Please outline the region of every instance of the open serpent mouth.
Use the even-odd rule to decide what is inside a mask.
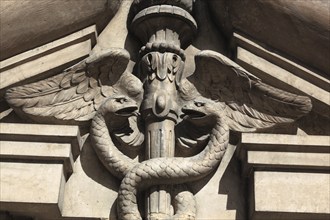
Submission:
[[[122,108],[115,112],[115,114],[123,116],[128,116],[136,114],[138,114],[137,110],[138,110],[137,106],[127,106],[129,107]]]
[[[206,114],[200,111],[192,109],[184,108],[182,110],[183,114],[184,113],[183,117],[188,117],[192,119],[202,118],[206,116]]]

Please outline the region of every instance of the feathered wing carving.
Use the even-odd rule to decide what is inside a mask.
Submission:
[[[80,121],[85,121],[91,119],[106,97],[112,96],[118,93],[127,95],[138,101],[142,100],[142,84],[140,80],[126,70],[128,64],[130,59],[128,52],[123,49],[111,48],[90,56],[59,74],[47,79],[37,82],[22,86],[15,87],[8,90],[5,97],[7,101],[16,111],[21,112],[34,119],[43,121],[56,120],[65,121],[69,120]]]
[[[296,119],[309,112],[312,107],[311,101],[308,97],[296,95],[273,87],[264,83],[258,78],[250,73],[228,58],[216,52],[206,50],[200,52],[195,58],[196,68],[195,73],[189,77],[189,81],[193,83],[201,95],[218,101],[219,106],[225,104],[228,126],[233,130],[242,132],[253,131],[257,129],[266,128],[274,125],[278,123],[284,123],[291,122]]]

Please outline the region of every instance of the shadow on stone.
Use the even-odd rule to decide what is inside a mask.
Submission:
[[[226,170],[225,171],[219,183],[219,194],[224,194],[228,196],[227,203],[227,210],[236,210],[236,218],[237,220],[246,219],[246,212],[245,208],[246,206],[245,197],[246,199],[245,192],[245,184],[241,183],[243,182],[242,178],[240,174],[241,172],[240,170],[241,164],[235,153],[231,159]]]
[[[92,146],[89,138],[88,138],[83,146],[80,157],[80,159],[83,170],[86,174],[89,177],[95,181],[103,186],[108,188],[114,191],[118,191],[119,184],[120,184],[119,180],[115,177],[108,171],[106,169],[101,163],[98,158]]]

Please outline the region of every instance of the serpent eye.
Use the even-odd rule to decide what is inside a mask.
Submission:
[[[148,54],[146,58],[148,63],[149,66],[152,62],[153,57],[152,54]]]
[[[175,63],[178,59],[177,55],[173,55],[172,60],[173,58],[173,63]]]
[[[120,98],[115,98],[115,101],[120,103],[123,104],[123,103],[128,101],[128,99],[124,97],[118,97]]]
[[[201,102],[195,102],[195,104],[197,107],[201,107],[205,105],[205,103]]]

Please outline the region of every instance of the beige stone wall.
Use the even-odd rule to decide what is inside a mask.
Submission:
[[[123,1],[120,8],[119,1],[98,1],[70,1],[60,4],[56,1],[42,1],[38,3],[26,1],[5,1],[0,3],[1,15],[1,28],[0,97],[0,219],[36,219],[40,220],[81,219],[117,219],[116,202],[120,181],[115,177],[102,165],[93,148],[90,137],[88,123],[77,125],[70,122],[64,122],[60,125],[54,121],[43,121],[38,117],[28,117],[18,110],[14,111],[5,100],[6,90],[14,86],[23,85],[53,76],[90,55],[99,53],[106,48],[115,47],[124,48],[130,53],[131,59],[127,67],[128,71],[137,71],[138,53],[142,43],[129,33],[126,26],[129,9],[132,1]],[[312,7],[322,7],[320,14],[307,18],[306,25],[314,20],[318,21],[317,31],[311,32],[303,28],[300,22],[296,27],[309,33],[301,40],[288,32],[286,39],[276,38],[281,31],[276,30],[274,36],[264,35],[251,27],[255,24],[248,21],[242,22],[234,13],[231,27],[240,27],[239,33],[232,33],[229,40],[227,27],[223,27],[221,17],[216,11],[226,1],[212,1],[208,6],[205,2],[197,1],[195,16],[200,28],[192,44],[185,50],[186,58],[185,76],[190,75],[195,69],[194,57],[200,50],[209,49],[228,55],[236,62],[266,83],[281,89],[310,97],[314,107],[309,114],[290,124],[281,124],[276,127],[251,133],[230,132],[230,144],[220,165],[212,174],[190,185],[195,196],[197,209],[196,220],[319,219],[330,219],[330,175],[330,130],[329,125],[330,85],[328,69],[324,65],[324,59],[330,56],[326,51],[329,42],[328,38],[317,42],[316,48],[325,47],[320,50],[311,48],[310,41],[320,37],[317,33],[330,32],[323,22],[330,12],[323,7],[324,1]],[[273,3],[262,3],[259,10],[265,7],[284,20],[283,8],[269,9]],[[241,3],[231,3],[234,10],[226,13],[233,13],[243,10]],[[260,19],[258,25],[267,31],[274,21],[268,23]],[[306,2],[300,5],[295,1],[297,11],[306,14]],[[253,15],[261,13],[255,8],[253,13],[244,16],[254,20]],[[288,45],[287,50],[282,46],[294,40],[300,41],[294,45]],[[289,29],[291,24],[286,20],[280,24]],[[308,42],[305,49],[298,48],[307,38]],[[304,55],[306,50],[310,50],[312,55]],[[56,12],[49,12],[54,5]],[[280,2],[284,7],[290,3]],[[278,51],[270,50],[277,47]]]

